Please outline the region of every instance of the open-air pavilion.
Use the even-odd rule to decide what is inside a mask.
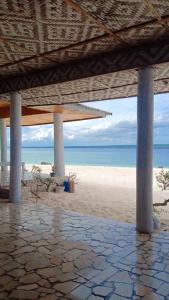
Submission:
[[[31,126],[38,125],[53,124],[54,140],[54,167],[56,175],[57,176],[65,177],[64,147],[63,132],[63,123],[66,122],[79,121],[93,119],[103,118],[112,114],[102,110],[91,108],[87,106],[79,104],[74,104],[58,105],[53,104],[40,106],[37,105],[29,107],[30,106],[22,106],[21,118],[20,123],[21,126]],[[11,165],[7,159],[7,137],[6,126],[10,127],[10,104],[6,101],[1,100],[0,105],[0,118],[1,138],[0,136],[1,144],[1,160],[2,172],[3,172],[5,165]],[[16,203],[20,199],[20,195],[16,195]],[[13,184],[16,185],[17,181]],[[11,200],[13,197],[11,194]]]
[[[88,1],[83,0],[29,1],[2,0],[0,19],[0,97],[10,103],[10,138],[11,142],[10,161],[10,199],[13,203],[21,201],[21,107],[48,106],[55,104],[60,105],[99,100],[126,98],[132,96],[138,96],[137,178],[136,194],[137,208],[137,230],[141,233],[151,234],[153,230],[152,180],[153,118],[153,100],[154,94],[169,92],[169,0],[148,0],[104,1],[100,0]],[[2,279],[0,283],[5,287],[1,289],[3,299],[64,299],[167,299],[169,295],[168,283],[169,279],[168,253],[169,237],[167,233],[143,236],[137,235],[133,227],[101,221],[67,212],[46,210],[41,207],[19,207],[12,204],[7,212],[3,206],[1,216],[1,228],[5,242],[1,240],[2,258]],[[14,261],[11,267],[11,256]],[[17,279],[14,272],[17,268]],[[4,266],[4,259],[8,262]]]

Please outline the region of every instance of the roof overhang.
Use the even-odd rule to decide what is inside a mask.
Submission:
[[[26,107],[22,106],[22,115],[21,122],[22,126],[27,126],[38,125],[49,124],[53,123],[53,114],[56,113],[62,114],[62,118],[63,122],[79,121],[106,117],[107,115],[111,115],[111,113],[101,110],[89,107],[84,105],[78,104],[73,104],[69,105],[52,105],[40,106]],[[10,104],[6,102],[1,100],[0,103],[0,118],[5,118],[7,126],[10,126]]]

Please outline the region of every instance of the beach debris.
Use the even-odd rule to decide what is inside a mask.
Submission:
[[[50,164],[52,163],[43,161],[42,160],[41,165],[52,165]]]

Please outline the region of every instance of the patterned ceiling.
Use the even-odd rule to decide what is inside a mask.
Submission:
[[[40,72],[42,70],[55,66],[97,55],[115,50],[141,45],[145,42],[163,41],[169,39],[169,0],[78,0],[36,0],[32,1],[28,0],[1,0],[0,11],[0,79],[5,80],[13,76],[17,76],[34,71]],[[81,102],[114,98],[119,98],[133,96],[137,94],[137,71],[132,69],[67,82],[29,89],[21,92],[23,97],[23,104],[26,105]],[[155,93],[169,92],[169,62],[154,66],[154,82]],[[160,55],[164,55],[161,51]]]

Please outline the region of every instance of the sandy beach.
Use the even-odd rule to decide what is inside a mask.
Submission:
[[[66,176],[71,172],[76,173],[78,182],[75,186],[75,193],[48,193],[44,192],[40,194],[41,199],[37,200],[52,206],[56,206],[86,214],[107,218],[123,222],[135,223],[136,197],[136,169],[134,168],[106,167],[94,166],[66,166]],[[156,209],[156,213],[161,223],[162,230],[169,230],[169,208],[167,206]],[[155,176],[159,171],[159,169],[154,169],[154,202],[162,202],[166,199],[169,199],[169,191],[162,192],[157,185]],[[43,173],[50,173],[50,166],[40,166]],[[27,169],[31,170],[31,165],[27,165]],[[35,201],[33,198],[31,201]]]

